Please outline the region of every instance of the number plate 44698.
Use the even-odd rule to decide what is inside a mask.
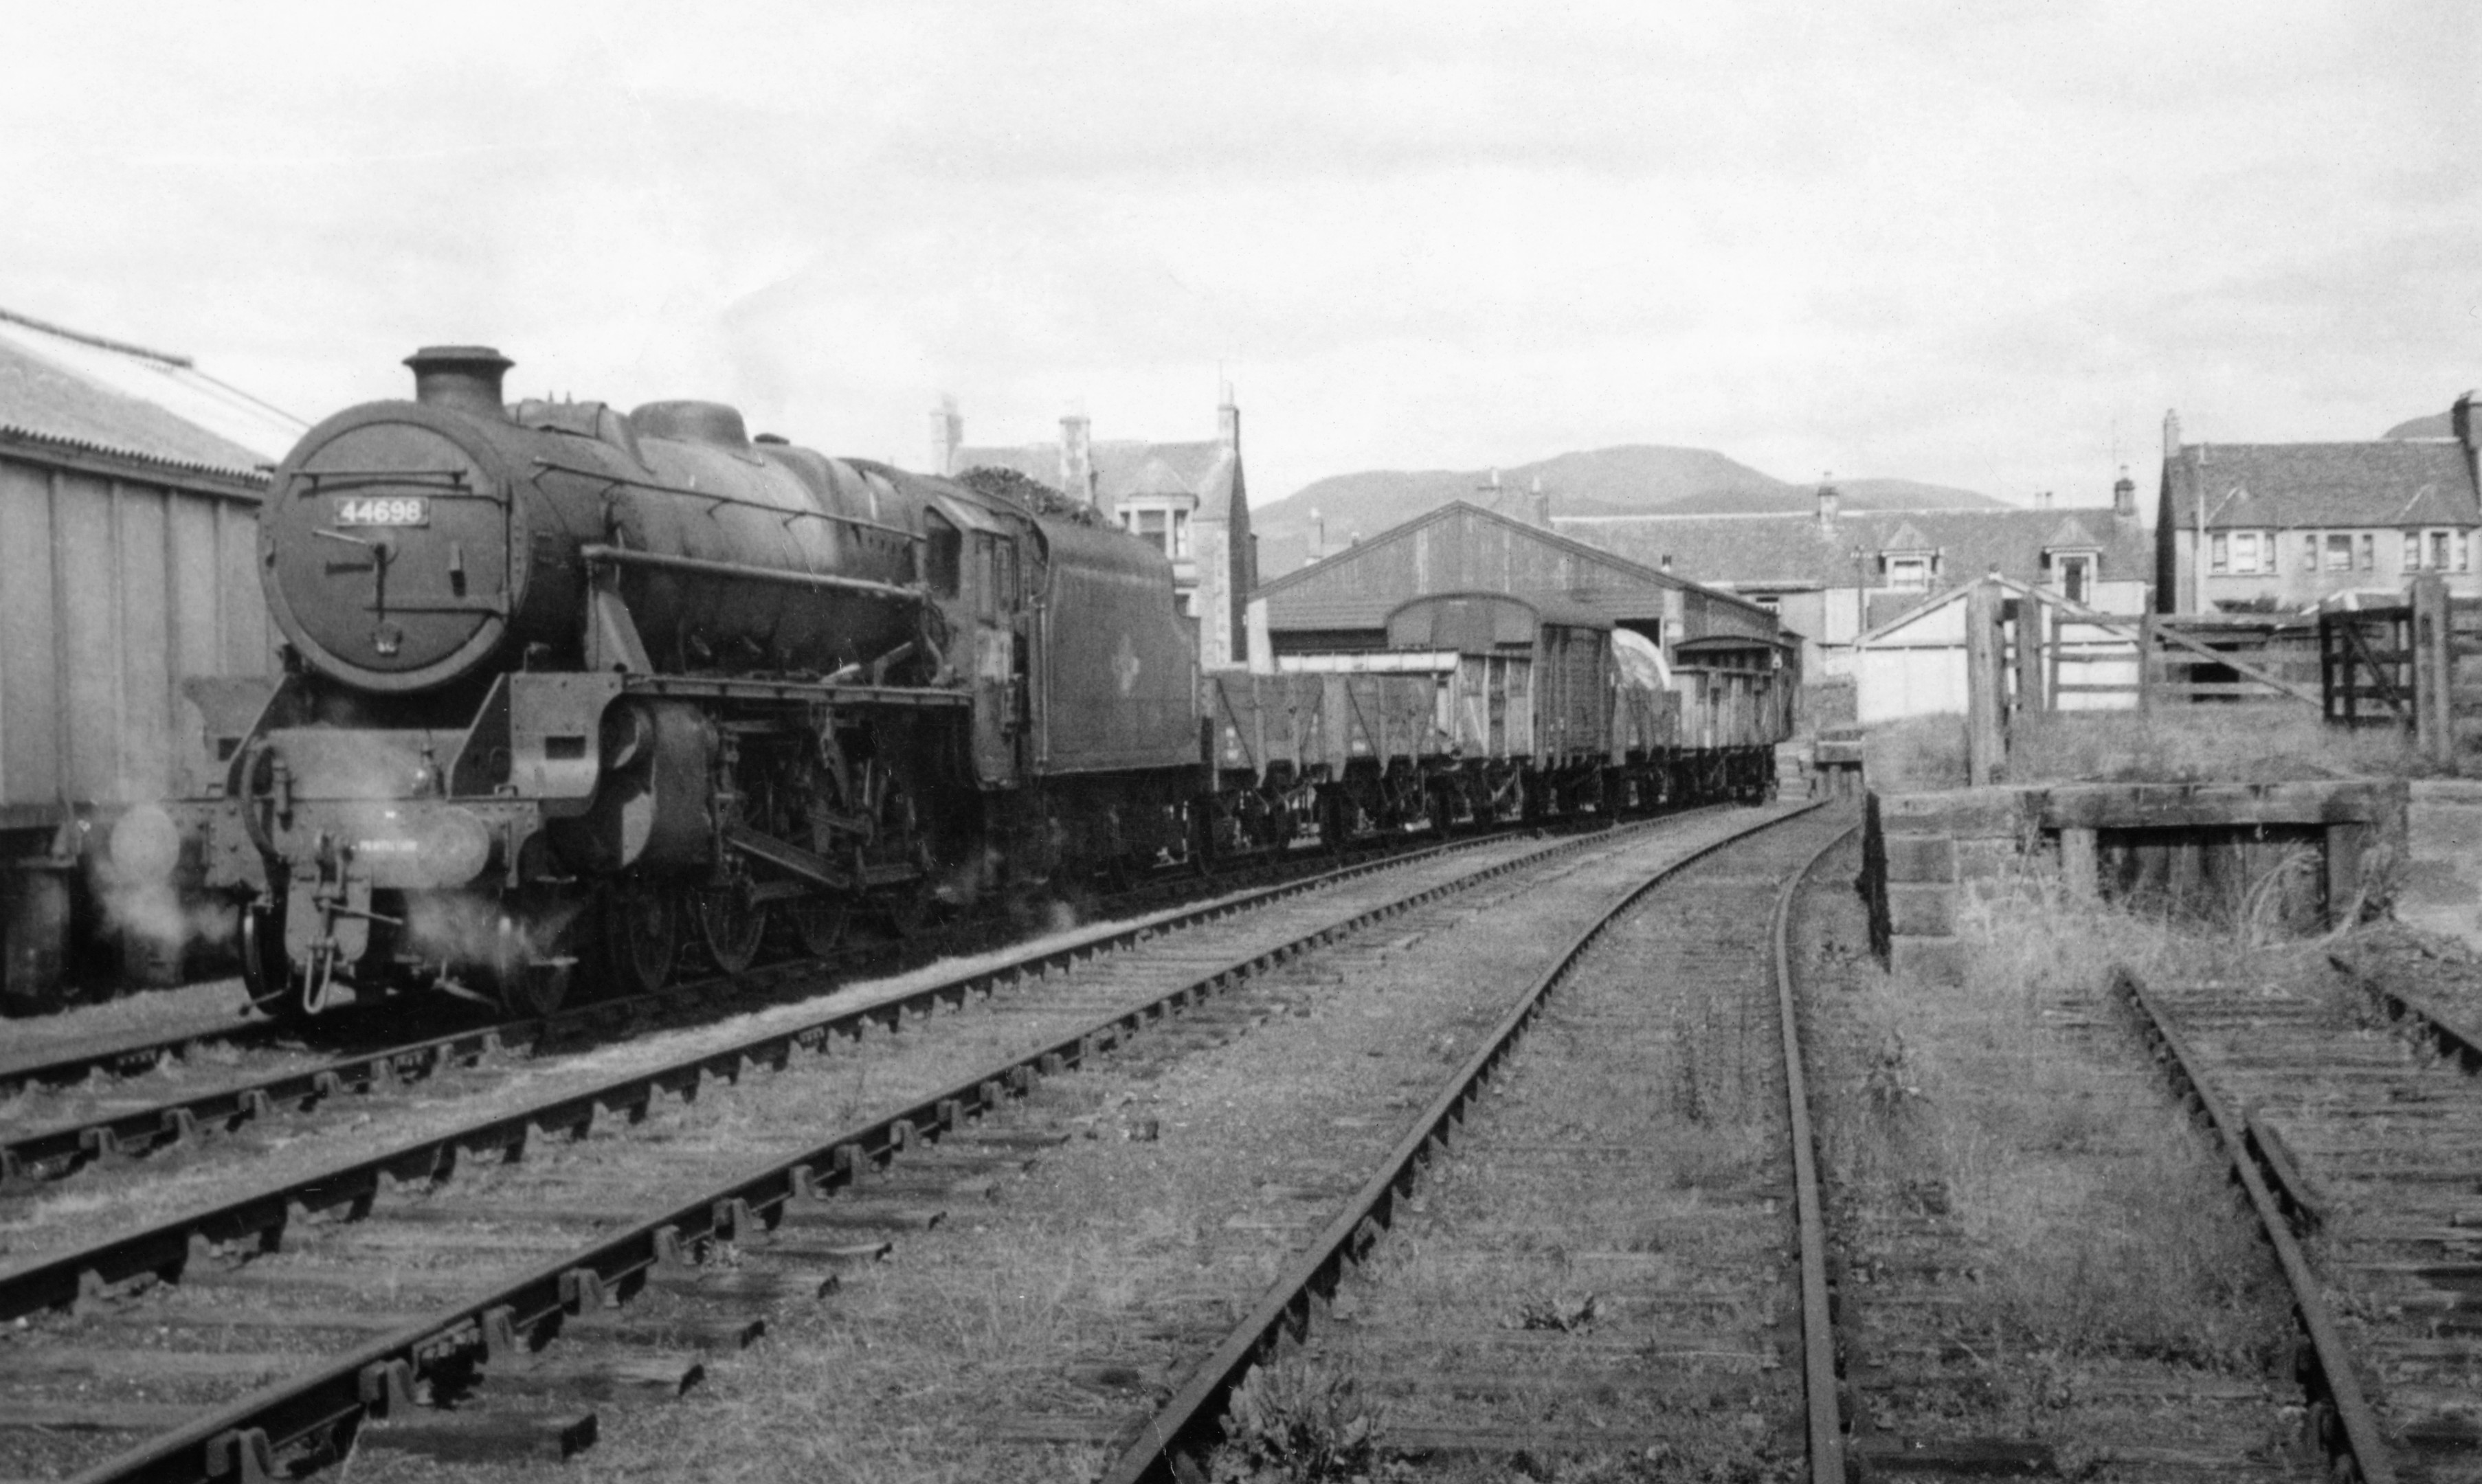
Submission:
[[[333,524],[339,526],[422,526],[428,524],[428,499],[420,496],[341,496],[334,500]]]

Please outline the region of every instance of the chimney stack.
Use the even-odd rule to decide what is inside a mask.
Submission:
[[[1309,511],[1311,533],[1308,562],[1313,564],[1326,556],[1326,540],[1323,514],[1315,507]]]
[[[1666,573],[1672,572],[1674,565],[1674,559],[1672,553],[1666,552],[1660,556],[1659,570]]]
[[[425,346],[402,362],[415,373],[415,402],[497,419],[505,417],[502,385],[505,372],[515,363],[490,346]]]
[[[942,394],[931,414],[931,437],[929,473],[941,476],[954,474],[956,454],[962,443],[962,420],[954,395]]]
[[[1096,493],[1092,455],[1090,420],[1084,413],[1071,413],[1061,418],[1061,488],[1070,497],[1089,504],[1094,503]]]
[[[1531,478],[1531,505],[1534,523],[1547,531],[1553,529],[1550,493],[1545,490],[1541,476],[1537,474]]]
[[[2164,448],[2163,455],[2166,463],[2178,458],[2181,448],[2181,431],[2177,410],[2167,410],[2164,420]]]
[[[2128,473],[2126,466],[2123,464],[2120,474],[2113,487],[2113,507],[2116,515],[2125,517],[2133,517],[2136,514],[2135,485]]]
[[[1227,451],[1237,453],[1240,439],[1240,416],[1230,383],[1226,383],[1223,386],[1219,409],[1219,440]]]
[[[1823,483],[1818,488],[1816,495],[1816,521],[1822,528],[1833,527],[1838,518],[1840,510],[1840,491],[1831,483]]]
[[[2053,492],[2048,490],[2037,492],[2035,502],[2036,510],[2047,511],[2052,508],[2053,500]]]
[[[2452,430],[2465,454],[2470,480],[2478,493],[2482,493],[2482,427],[2476,421],[2482,417],[2482,391],[2469,390],[2457,399],[2450,413]]]

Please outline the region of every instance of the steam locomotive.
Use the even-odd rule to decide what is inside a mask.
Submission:
[[[503,402],[507,358],[486,347],[430,347],[409,358],[415,397],[352,407],[311,430],[276,471],[261,517],[261,586],[285,644],[281,677],[194,683],[201,732],[194,796],[123,815],[109,840],[115,874],[234,904],[243,971],[254,1000],[279,1015],[316,1015],[336,991],[439,990],[538,1013],[562,1003],[583,973],[622,994],[660,987],[692,942],[725,971],[749,967],[772,932],[824,955],[856,929],[905,931],[942,903],[1313,840],[1764,790],[1790,697],[1759,662],[1745,667],[1768,696],[1719,748],[1674,697],[1627,680],[1590,617],[1493,609],[1479,622],[1525,635],[1467,667],[1449,619],[1422,618],[1430,668],[1379,660],[1320,675],[1201,676],[1163,553],[1125,534],[959,483],[749,437],[739,412],[716,403]]]

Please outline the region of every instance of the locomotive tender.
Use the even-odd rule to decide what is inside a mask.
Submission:
[[[931,905],[1104,872],[1473,819],[1671,803],[1694,782],[1680,705],[1621,681],[1606,623],[1479,595],[1406,614],[1406,653],[1428,652],[1428,667],[1372,657],[1360,674],[1200,676],[1162,553],[1126,535],[936,479],[750,437],[732,408],[702,403],[502,403],[506,358],[485,347],[431,347],[411,357],[415,398],[350,408],[311,430],[276,471],[261,519],[260,582],[286,647],[281,679],[194,685],[204,748],[198,796],[123,818],[110,842],[116,871],[234,901],[246,980],[263,1007],[313,1015],[334,989],[437,988],[540,1012],[562,1001],[582,968],[623,992],[660,986],[690,940],[727,971],[752,963],[774,922],[811,952],[827,953],[855,921],[903,928]],[[1727,792],[1758,792],[1754,734]],[[1291,740],[1271,752],[1262,736],[1272,717]],[[1525,723],[1508,726],[1513,684]]]

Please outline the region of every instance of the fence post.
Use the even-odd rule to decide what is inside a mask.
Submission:
[[[2155,615],[2149,613],[2142,616],[2139,649],[2138,707],[2142,713],[2152,710],[2154,701],[2156,659]]]
[[[2412,585],[2412,625],[2414,700],[2417,749],[2429,760],[2452,769],[2455,761],[2452,704],[2454,669],[2453,625],[2444,579],[2435,572],[2416,576]]]
[[[2044,675],[2043,614],[2047,605],[2029,595],[2016,600],[2015,648],[2014,658],[2017,716],[2046,710]]]
[[[1991,784],[2004,755],[2001,710],[2004,672],[2001,665],[1999,590],[1988,581],[1978,581],[1968,590],[1967,613],[1967,755],[1969,785],[1979,787]]]

